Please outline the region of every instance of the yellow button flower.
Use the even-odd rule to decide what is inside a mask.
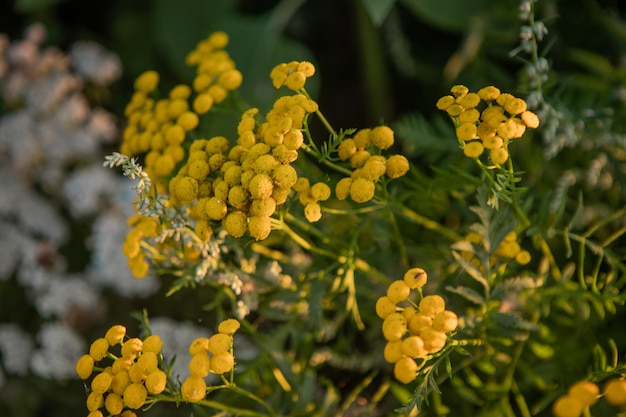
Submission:
[[[387,296],[392,303],[398,303],[405,300],[409,297],[411,289],[407,283],[403,280],[396,280],[389,285],[387,292]]]
[[[436,315],[438,313],[445,310],[445,300],[441,296],[434,294],[436,295],[427,295],[420,301],[419,305],[419,309],[420,313],[434,318]]]
[[[167,380],[167,374],[161,370],[158,369],[151,372],[147,377],[145,381],[145,386],[148,392],[152,394],[159,394],[164,391],[166,386]]]
[[[91,345],[89,350],[89,354],[93,357],[94,361],[99,361],[105,357],[108,352],[109,346],[110,346],[106,338],[99,338],[94,341]]]
[[[143,406],[147,398],[147,391],[142,383],[133,383],[126,388],[123,395],[123,399],[126,406],[132,409],[137,409]]]
[[[89,377],[93,371],[94,361],[93,357],[87,354],[85,354],[77,361],[75,369],[78,376],[83,380],[89,378]]]
[[[246,214],[240,211],[233,211],[225,216],[222,221],[222,225],[229,234],[235,238],[242,237],[246,233],[247,229],[247,221]]]
[[[376,313],[380,318],[384,319],[391,314],[396,312],[396,303],[391,300],[388,296],[381,296],[377,301],[375,307]]]
[[[479,141],[473,141],[465,144],[463,151],[466,156],[470,158],[477,158],[483,153],[484,149],[484,148],[483,144]]]
[[[393,155],[388,157],[386,163],[386,170],[385,172],[388,177],[393,179],[401,177],[405,175],[409,170],[409,162],[407,158],[402,155]]]
[[[110,389],[111,383],[113,379],[113,375],[106,372],[103,372],[95,376],[91,383],[91,387],[92,391],[99,394],[103,394]]]
[[[122,398],[118,394],[114,393],[109,393],[106,397],[104,404],[107,411],[112,415],[119,415],[122,411],[124,406]]]
[[[403,279],[409,288],[413,289],[422,288],[426,284],[427,280],[427,273],[421,268],[412,268],[404,273]]]
[[[418,368],[417,364],[415,360],[409,357],[403,357],[394,364],[394,375],[397,380],[403,383],[407,384],[411,382],[416,379]]]
[[[370,200],[374,197],[375,191],[375,185],[373,181],[367,180],[363,178],[356,178],[352,183],[350,187],[350,196],[353,201],[360,203],[364,203]]]
[[[214,356],[211,362],[211,368],[215,374],[223,374],[229,372],[233,369],[234,363],[234,359],[233,355],[229,352],[223,352]]]
[[[372,129],[370,136],[372,143],[378,148],[382,150],[388,149],[393,145],[394,141],[394,133],[392,129],[387,126],[379,126]]]
[[[159,74],[155,71],[149,70],[151,71],[146,71],[139,76],[135,81],[134,86],[135,90],[141,92],[145,93],[149,93],[157,87],[159,80]]]
[[[191,376],[185,380],[181,386],[181,393],[184,400],[190,402],[197,402],[202,400],[206,395],[206,383],[203,378]]]
[[[271,218],[268,216],[253,216],[248,219],[248,229],[251,237],[255,238],[257,240],[262,240],[266,239],[269,235],[271,231]]]
[[[477,126],[473,123],[463,123],[458,126],[456,130],[456,134],[458,138],[464,141],[468,141],[473,139],[477,137]]]

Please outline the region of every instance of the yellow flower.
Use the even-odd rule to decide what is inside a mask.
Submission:
[[[143,406],[147,397],[147,391],[142,383],[131,383],[125,390],[123,395],[123,399],[126,406],[132,409],[137,409]]]
[[[126,328],[121,325],[115,325],[110,327],[106,333],[105,338],[111,347],[121,342],[126,334]]]
[[[209,352],[209,338],[204,337],[200,337],[193,340],[188,350],[189,354],[193,356],[199,353],[205,353]]]
[[[604,388],[604,398],[606,402],[613,406],[618,406],[620,407],[626,405],[626,380],[622,379],[614,378],[607,382]]]
[[[580,381],[570,386],[568,390],[568,395],[571,395],[572,397],[580,399],[586,406],[590,406],[597,402],[599,395],[600,395],[599,388],[596,384],[590,381]]]
[[[508,159],[509,158],[509,154],[507,150],[505,148],[501,147],[497,147],[490,150],[490,158],[493,163],[500,165],[504,164]]]
[[[282,164],[273,169],[271,176],[273,180],[276,187],[285,187],[289,188],[295,185],[298,179],[297,175],[297,171],[291,165],[287,164]]]
[[[166,386],[167,380],[167,374],[161,370],[157,369],[149,373],[145,381],[145,386],[148,392],[152,394],[159,394],[164,391]]]
[[[127,371],[120,371],[114,375],[113,379],[112,379],[110,388],[112,392],[116,393],[117,395],[122,396],[125,390],[132,382],[129,375]]]
[[[477,93],[479,97],[483,100],[488,101],[496,100],[499,96],[501,92],[500,91],[499,89],[493,86],[486,86],[488,87],[481,88]]]
[[[134,86],[135,90],[141,92],[145,93],[149,93],[157,87],[159,80],[159,74],[155,71],[149,70],[151,71],[146,71],[139,76],[135,81]]]
[[[458,120],[461,124],[465,123],[469,123],[476,124],[480,117],[480,113],[477,109],[473,108],[469,108],[464,111],[458,116]]]
[[[85,354],[77,361],[75,369],[78,376],[83,380],[89,378],[93,370],[94,360],[92,356]]]
[[[104,399],[103,395],[99,393],[91,392],[88,396],[86,401],[87,409],[91,412],[98,410],[104,403]]]
[[[382,150],[387,149],[393,145],[394,141],[394,133],[392,129],[387,126],[379,126],[372,129],[370,135],[371,140],[374,145],[378,148]]]
[[[527,110],[527,104],[523,99],[519,98],[513,98],[509,100],[504,104],[504,109],[511,115],[516,115],[521,113]]]
[[[407,322],[403,315],[399,313],[393,313],[384,318],[382,327],[382,331],[383,335],[387,341],[394,341],[401,340],[407,330]]]
[[[319,221],[322,216],[321,207],[318,203],[312,202],[314,203],[309,203],[305,205],[304,212],[305,218],[310,222],[315,222]]]
[[[529,128],[537,128],[539,125],[539,120],[538,116],[534,113],[528,110],[521,113],[520,117],[523,123]]]
[[[411,289],[407,283],[403,280],[396,280],[389,285],[387,292],[387,296],[392,303],[398,303],[405,300],[409,297]]]
[[[432,317],[426,315],[422,313],[416,313],[409,319],[408,324],[408,328],[411,333],[415,335],[419,335],[424,329],[429,328],[432,324]]]
[[[241,72],[235,69],[230,69],[220,74],[217,81],[221,86],[228,90],[234,90],[240,87],[242,83],[243,79]]]
[[[209,338],[209,351],[214,355],[229,351],[232,343],[232,335],[224,333],[216,333]]]
[[[185,111],[179,116],[176,121],[176,125],[181,126],[184,131],[190,131],[194,129],[198,126],[199,122],[199,117],[194,113],[189,111]]]
[[[246,233],[247,229],[247,219],[245,213],[238,211],[233,211],[225,216],[222,221],[222,225],[229,234],[235,238],[242,237]]]
[[[350,194],[350,190],[353,182],[352,178],[347,177],[349,178],[344,178],[342,179],[336,184],[335,189],[335,194],[338,200],[345,200]]]
[[[374,197],[375,191],[375,186],[374,182],[363,178],[356,178],[352,183],[350,187],[350,196],[353,201],[360,203],[364,203],[370,200]]]
[[[466,156],[470,158],[477,158],[483,153],[484,149],[484,148],[483,144],[479,141],[473,141],[465,144],[463,151]]]
[[[475,93],[468,93],[461,96],[456,99],[456,103],[460,105],[465,109],[471,109],[477,106],[480,102],[480,97]]]
[[[191,376],[185,380],[181,386],[181,393],[184,400],[190,402],[198,402],[205,398],[206,392],[206,383],[203,378]]]
[[[204,114],[208,112],[212,108],[214,101],[212,96],[206,93],[202,93],[197,95],[192,104],[194,111],[198,114]]]
[[[419,335],[422,339],[424,343],[424,348],[427,353],[431,354],[439,352],[445,345],[447,340],[446,334],[431,327],[427,327],[421,331]]]
[[[388,316],[396,311],[396,303],[391,300],[388,296],[381,296],[377,301],[375,307],[376,313],[380,318],[384,319]]]
[[[441,97],[437,102],[436,105],[437,109],[441,110],[445,110],[455,103],[455,98],[450,95],[449,95]]]
[[[297,91],[303,88],[306,82],[306,76],[301,72],[297,71],[288,75],[285,84],[288,88],[294,91]]]
[[[190,97],[191,93],[191,89],[188,85],[182,84],[180,84],[175,86],[170,90],[169,94],[169,98],[172,99],[187,99]]]
[[[578,398],[568,395],[558,397],[556,401],[553,403],[552,410],[554,417],[579,417],[583,412],[586,407],[582,401]]]
[[[462,96],[468,93],[469,91],[468,87],[467,87],[463,85],[456,85],[451,88],[450,92],[457,98]]]
[[[458,138],[464,141],[468,141],[476,138],[477,132],[477,126],[473,123],[463,123],[458,126],[456,130],[456,134]]]
[[[424,347],[424,342],[419,336],[413,335],[408,337],[401,342],[401,352],[405,355],[413,358],[426,356],[428,353]]]
[[[118,394],[114,393],[109,393],[106,397],[104,404],[107,411],[109,413],[112,415],[119,415],[122,411],[124,406],[122,398]]]
[[[240,323],[239,321],[235,319],[229,318],[230,319],[226,319],[219,323],[218,328],[218,332],[232,336],[240,327]]]
[[[338,148],[338,154],[339,158],[343,161],[349,160],[357,151],[356,143],[354,139],[348,138],[349,139],[344,139],[341,143]]]
[[[314,198],[319,201],[326,201],[330,196],[331,192],[330,188],[326,183],[318,182],[311,187],[311,193]]]
[[[234,365],[234,359],[233,355],[229,352],[223,352],[214,356],[211,362],[211,368],[215,374],[223,374],[232,370]]]
[[[445,310],[445,300],[441,296],[437,295],[427,295],[420,301],[419,305],[419,309],[420,313],[434,318],[438,313]]]
[[[416,364],[415,360],[409,357],[403,357],[394,364],[394,377],[399,381],[405,384],[412,382],[416,378],[418,369],[417,362]]]
[[[250,216],[258,216],[267,217],[271,216],[274,212],[276,208],[277,204],[275,200],[271,197],[264,199],[253,199],[248,212]]]
[[[248,227],[250,236],[258,240],[262,240],[268,237],[271,231],[271,218],[268,216],[253,216],[248,219]]]
[[[458,324],[458,319],[457,315],[453,312],[449,310],[445,310],[438,313],[434,316],[433,321],[432,327],[436,330],[446,333],[451,332],[455,330]]]
[[[371,138],[371,134],[372,130],[368,128],[364,128],[357,131],[353,138],[355,145],[357,149],[362,150],[368,147],[372,142]]]
[[[522,250],[516,254],[515,257],[515,261],[520,265],[525,265],[529,263],[531,259],[531,256],[529,252],[525,250]]]
[[[406,356],[402,352],[401,348],[402,344],[402,340],[387,342],[384,349],[383,354],[385,361],[391,363],[395,363]]]
[[[407,158],[402,155],[393,155],[388,157],[386,163],[386,175],[393,179],[403,176],[408,172],[409,168],[409,162]]]
[[[188,368],[191,375],[202,378],[206,377],[209,373],[211,368],[211,359],[207,353],[202,352],[194,355],[190,360]]]
[[[90,347],[89,353],[93,358],[95,362],[99,361],[105,357],[108,352],[109,344],[106,338],[99,338],[92,343]]]
[[[123,357],[128,358],[135,356],[140,352],[141,352],[143,343],[141,339],[137,338],[131,338],[123,343],[121,353]]]
[[[457,104],[454,104],[450,106],[446,109],[446,111],[450,117],[457,117],[465,111],[465,110],[461,105]]]
[[[91,383],[91,388],[93,392],[100,394],[104,394],[110,388],[113,377],[112,375],[106,372],[103,372],[95,376]]]
[[[490,150],[503,147],[503,139],[498,136],[493,135],[495,136],[491,136],[483,138],[482,137],[482,142],[485,149],[489,149]]]
[[[250,193],[253,198],[259,199],[263,199],[271,197],[274,186],[272,179],[269,175],[265,174],[257,174],[250,180],[249,189]]]
[[[315,69],[314,65],[310,62],[307,61],[303,61],[299,63],[297,67],[297,71],[302,72],[307,78],[313,76],[315,72]]]
[[[427,273],[421,268],[412,268],[404,273],[403,279],[409,288],[413,289],[422,288],[426,284],[427,280]]]
[[[188,176],[184,176],[176,182],[176,186],[174,190],[174,194],[176,198],[182,202],[188,202],[195,199],[198,194],[198,181],[193,178]]]

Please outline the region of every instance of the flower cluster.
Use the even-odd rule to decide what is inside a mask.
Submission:
[[[288,63],[282,63],[274,67],[270,74],[274,87],[278,89],[283,86],[287,86],[290,90],[297,91],[303,89],[306,82],[306,79],[314,75],[315,71],[315,67],[310,62],[306,61],[299,62],[297,61],[293,61]]]
[[[505,236],[495,249],[491,252],[490,259],[490,266],[493,267],[502,261],[514,261],[520,265],[525,265],[529,263],[531,259],[530,252],[522,248],[518,241],[518,236],[515,231],[511,231]],[[482,266],[480,260],[476,257],[474,248],[469,246],[460,251],[460,256],[478,268],[482,270]],[[464,242],[468,242],[472,245],[483,245],[483,236],[476,232],[470,232],[464,237]]]
[[[445,111],[452,119],[456,127],[456,134],[465,155],[474,159],[478,158],[488,149],[491,162],[502,166],[509,158],[508,144],[514,139],[521,138],[525,132],[526,128],[536,128],[539,124],[539,120],[536,114],[528,110],[525,101],[508,93],[501,93],[499,89],[492,86],[484,87],[475,93],[470,91],[466,86],[458,85],[451,88],[451,95],[447,95],[439,99],[436,105],[438,109]]]
[[[595,404],[602,397],[610,406],[621,407],[626,407],[626,380],[622,378],[612,378],[605,384],[604,389],[603,396],[600,397],[600,390],[597,384],[590,381],[580,381],[575,383],[569,387],[567,393],[558,397],[552,405],[552,412],[555,417],[578,417],[582,415],[585,410]]]
[[[369,201],[375,196],[375,183],[384,175],[392,179],[398,178],[405,175],[409,169],[409,161],[402,155],[393,155],[387,158],[376,153],[391,147],[394,143],[394,131],[387,126],[377,126],[379,127],[361,129],[351,138],[344,139],[338,147],[338,156],[343,161],[348,161],[353,171],[350,176],[340,180],[335,187],[335,193],[338,199],[343,200],[349,197],[355,202],[362,203]]]
[[[95,371],[99,372],[93,378],[90,385],[91,391],[86,401],[89,412],[89,417],[101,417],[105,415],[100,408],[104,408],[109,415],[120,415],[124,417],[135,417],[135,411],[144,405],[149,395],[161,394],[165,389],[167,382],[167,374],[160,369],[162,341],[158,335],[150,335],[143,339],[135,338],[126,338],[126,327],[119,325],[114,325],[106,333],[104,337],[95,340],[90,346],[89,353],[82,356],[76,363],[76,372],[81,379],[87,380]],[[106,359],[112,360],[111,365],[104,367],[97,365]],[[118,356],[110,350],[119,347]]]
[[[424,359],[442,350],[447,341],[447,334],[456,330],[458,322],[457,315],[453,312],[445,309],[445,301],[440,295],[429,295],[422,297],[418,304],[410,298],[412,290],[416,289],[421,295],[421,288],[427,283],[427,273],[420,267],[407,270],[402,280],[396,280],[389,285],[386,295],[379,298],[376,303],[376,314],[383,319],[382,329],[383,335],[387,341],[384,351],[384,357],[387,362],[394,364],[394,375],[400,382],[409,383],[416,378],[419,366],[415,359]]]
[[[208,112],[214,104],[223,102],[230,91],[239,87],[242,82],[242,75],[235,67],[235,63],[224,49],[228,42],[228,36],[222,32],[215,32],[206,39],[198,43],[195,49],[188,54],[186,61],[188,65],[197,67],[197,74],[191,85],[181,84],[174,86],[169,92],[168,97],[155,100],[151,94],[158,88],[159,74],[155,71],[146,71],[135,80],[135,91],[125,109],[128,124],[124,131],[121,153],[130,156],[146,153],[145,170],[156,184],[160,192],[164,192],[165,178],[172,173],[176,165],[184,159],[185,151],[183,144],[188,132],[193,130],[199,125],[199,116]]]
[[[189,364],[189,375],[181,385],[181,393],[183,399],[189,402],[197,402],[203,400],[206,395],[207,387],[205,379],[210,373],[221,375],[230,372],[234,369],[235,361],[233,353],[233,335],[240,328],[240,323],[235,319],[227,319],[218,324],[218,332],[209,338],[201,337],[194,340],[189,347],[189,352],[192,357]]]
[[[149,265],[141,248],[141,241],[146,237],[152,237],[157,236],[160,230],[160,226],[155,218],[139,215],[135,215],[127,220],[127,225],[133,228],[126,235],[122,249],[124,254],[127,258],[129,268],[136,278],[141,278],[145,277],[149,269]]]

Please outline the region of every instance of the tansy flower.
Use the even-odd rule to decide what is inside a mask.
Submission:
[[[471,141],[473,142],[466,143],[463,149],[464,154],[468,157],[471,158],[477,158],[483,153],[484,149],[484,148],[483,144],[479,141]]]
[[[141,92],[145,93],[149,93],[157,87],[159,80],[159,74],[155,71],[150,70],[143,73],[135,80],[134,86],[135,90]]]
[[[181,394],[184,400],[190,402],[198,402],[202,400],[206,395],[206,383],[203,378],[198,377],[194,376],[190,376],[185,380],[181,386]]]

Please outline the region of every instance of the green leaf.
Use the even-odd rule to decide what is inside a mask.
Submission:
[[[393,7],[395,0],[361,0],[361,3],[366,10],[368,14],[375,26],[380,26],[384,21]]]
[[[489,291],[489,284],[483,275],[481,271],[469,262],[463,258],[460,254],[456,252],[452,252],[453,255],[457,262],[461,267],[463,271],[468,273],[469,277],[470,276],[484,287],[487,292]]]
[[[534,279],[529,277],[517,277],[515,278],[508,279],[498,285],[494,288],[490,296],[490,299],[500,299],[510,293],[519,293],[525,290],[535,289],[537,285]]]
[[[477,305],[484,305],[485,301],[484,297],[474,290],[468,287],[455,287],[447,286],[446,289],[448,291],[457,294],[461,296],[467,300]]]
[[[534,355],[539,358],[544,360],[548,360],[554,357],[554,348],[548,345],[535,342],[529,342],[529,346]]]

